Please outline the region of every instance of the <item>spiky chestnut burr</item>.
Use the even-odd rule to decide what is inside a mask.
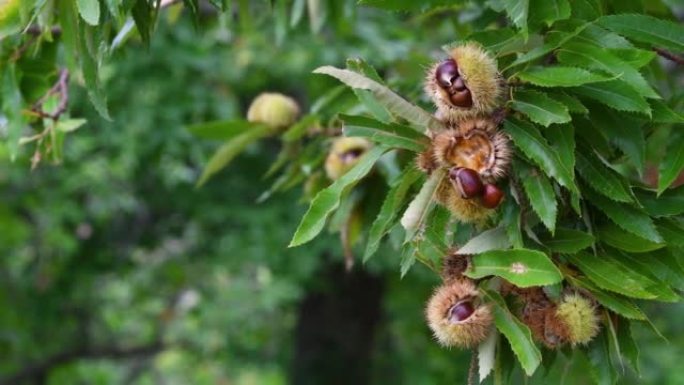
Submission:
[[[435,197],[437,202],[447,208],[451,213],[454,218],[464,223],[471,223],[482,224],[491,216],[495,213],[495,210],[486,208],[481,204],[480,199],[466,199],[462,197],[460,192],[454,186],[453,182],[447,177],[440,184],[437,189]]]
[[[452,250],[444,257],[442,266],[441,275],[443,281],[448,283],[452,281],[464,278],[463,273],[468,269],[470,262],[470,255],[458,254],[457,255],[456,250]]]
[[[372,147],[372,143],[365,139],[357,137],[339,137],[334,140],[325,162],[324,168],[329,179],[336,180],[352,168],[358,161],[358,159]]]
[[[568,340],[573,346],[587,344],[597,335],[600,328],[600,322],[596,307],[592,301],[577,293],[571,293],[564,296],[555,313],[558,319],[564,324],[568,331]]]
[[[471,280],[463,278],[446,283],[438,288],[428,302],[426,309],[426,319],[438,342],[442,345],[448,347],[454,346],[466,348],[476,346],[486,338],[492,323],[492,314],[489,306],[480,302],[480,293]]]
[[[455,46],[450,49],[448,58],[432,65],[427,73],[424,87],[427,94],[433,101],[437,107],[440,120],[451,122],[458,122],[464,119],[491,114],[500,103],[503,92],[502,79],[498,71],[496,61],[477,43],[470,42]]]
[[[282,129],[291,125],[295,122],[300,112],[299,107],[295,100],[285,95],[278,93],[271,93],[265,92],[257,96],[252,102],[247,113],[247,120],[251,122],[262,123],[271,128],[275,133]]]
[[[431,142],[431,152],[437,165],[447,168],[456,167],[468,168],[477,171],[485,182],[490,183],[506,175],[512,155],[507,135],[497,130],[497,125],[492,119],[478,118],[466,120],[454,125],[450,125],[448,129],[435,134]]]
[[[564,323],[556,316],[557,307],[556,303],[549,299],[541,287],[524,288],[519,288],[507,283],[506,287],[502,287],[502,293],[506,292],[516,296],[520,305],[520,311],[519,315],[521,319],[530,329],[535,340],[541,342],[547,347],[553,349],[558,348],[568,340],[568,333]]]

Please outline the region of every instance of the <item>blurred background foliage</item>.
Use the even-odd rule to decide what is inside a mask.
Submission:
[[[351,273],[343,273],[342,249],[337,236],[327,235],[302,248],[285,248],[307,204],[299,202],[300,191],[288,191],[257,205],[256,200],[270,185],[263,178],[280,146],[269,140],[257,142],[202,189],[193,188],[205,162],[219,143],[193,137],[185,128],[190,123],[242,117],[254,96],[263,91],[278,91],[294,96],[305,110],[338,85],[334,80],[310,73],[320,65],[344,66],[345,58],[362,57],[379,70],[391,88],[427,106],[421,90],[423,71],[440,53],[440,47],[480,27],[469,20],[489,21],[481,7],[437,8],[427,13],[392,13],[346,1],[280,2],[274,8],[267,1],[237,1],[250,12],[218,13],[202,5],[198,23],[178,4],[164,9],[148,48],[134,35],[105,62],[102,72],[112,121],[103,120],[89,103],[84,88],[71,86],[70,114],[88,119],[88,123],[66,139],[61,165],[44,164],[32,171],[28,149],[12,163],[6,146],[0,150],[0,383],[73,384],[201,384],[368,383],[427,384],[460,383],[466,378],[470,357],[469,352],[445,350],[435,344],[423,319],[423,303],[439,279],[421,265],[399,279],[397,254],[388,248],[366,265],[357,264]],[[634,328],[641,351],[642,379],[626,378],[623,383],[684,384],[678,361],[684,354],[683,306],[651,304],[645,309],[670,344],[653,333],[646,325]],[[580,378],[566,378],[566,384],[583,383],[583,370],[569,371],[561,355],[548,370],[573,373]],[[546,383],[544,371],[539,370],[529,383]],[[319,350],[309,351],[312,335],[317,338]],[[311,358],[312,352],[326,352],[323,356]]]

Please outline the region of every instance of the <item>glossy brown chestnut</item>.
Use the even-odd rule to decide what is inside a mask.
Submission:
[[[455,80],[460,78],[458,71],[458,66],[456,62],[452,59],[448,59],[439,64],[437,68],[435,73],[435,77],[437,82],[442,88],[447,89],[451,87]]]
[[[503,191],[496,186],[492,184],[486,184],[484,187],[484,192],[482,198],[482,204],[484,207],[492,209],[497,207],[501,202],[503,198]]]
[[[471,94],[469,90],[466,88],[461,91],[458,91],[450,95],[450,100],[452,104],[458,107],[467,108],[472,107],[473,103]]]
[[[449,311],[449,319],[453,322],[460,322],[465,320],[469,318],[474,312],[474,307],[471,301],[464,301],[458,303],[452,307]]]
[[[460,76],[459,77],[455,79],[453,83],[452,88],[457,91],[462,91],[467,89],[463,80]]]
[[[476,171],[468,168],[454,167],[449,170],[449,177],[455,184],[462,198],[467,199],[483,195],[484,187],[479,175]]]

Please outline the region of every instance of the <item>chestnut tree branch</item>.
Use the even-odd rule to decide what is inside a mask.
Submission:
[[[58,79],[51,89],[46,92],[46,94],[42,97],[32,106],[31,111],[44,118],[49,118],[57,121],[62,113],[63,114],[67,109],[69,96],[68,93],[68,89],[69,71],[66,69],[62,69],[59,74]],[[50,113],[43,111],[43,106],[48,97],[55,94],[59,95],[59,102],[56,109]]]
[[[664,58],[674,62],[678,65],[683,65],[684,67],[684,57],[679,56],[675,54],[664,49],[658,48],[657,47],[652,49],[660,56]]]

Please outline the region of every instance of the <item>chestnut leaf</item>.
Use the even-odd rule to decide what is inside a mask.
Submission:
[[[534,373],[540,364],[542,359],[541,353],[533,341],[530,329],[515,316],[508,308],[505,301],[498,292],[488,290],[485,295],[492,300],[495,326],[508,340],[512,349],[526,374],[530,376]]]
[[[293,247],[301,245],[308,242],[317,236],[324,227],[328,216],[339,207],[342,194],[357,183],[370,172],[375,163],[389,148],[382,146],[376,146],[363,155],[355,166],[332,184],[328,187],[318,193],[311,203],[309,208],[303,217],[288,247]]]
[[[475,255],[472,258],[470,267],[465,274],[469,277],[476,279],[494,275],[501,277],[519,287],[527,287],[547,285],[551,285],[562,281],[563,277],[558,269],[545,253],[537,250],[525,249],[512,249],[508,250],[494,250]]]

